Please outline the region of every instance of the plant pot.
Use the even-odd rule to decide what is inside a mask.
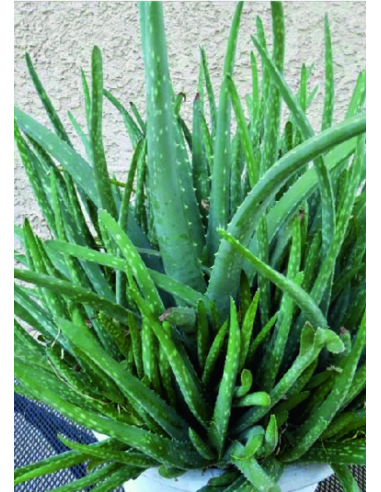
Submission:
[[[160,476],[157,469],[153,468],[146,471],[135,480],[131,480],[124,485],[125,492],[196,492],[208,483],[210,479],[220,475],[222,471],[215,469],[205,470],[205,472],[197,470],[187,472],[182,476],[176,479],[166,479]],[[330,476],[333,473],[331,468],[327,465],[322,465],[291,465],[286,468],[279,481],[282,492],[315,492],[319,482]]]
[[[218,469],[209,469],[205,471],[199,470],[188,471],[182,476],[175,479],[167,479],[162,477],[158,472],[157,467],[144,471],[136,480],[130,480],[124,484],[124,488],[125,492],[196,492],[208,483],[210,479],[221,475],[222,471]],[[334,473],[329,465],[315,464],[301,465],[288,465],[280,478],[279,483],[282,492],[315,492],[320,481],[324,480]],[[100,442],[108,437],[95,432],[93,433]]]

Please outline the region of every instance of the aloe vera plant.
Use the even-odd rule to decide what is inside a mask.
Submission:
[[[139,8],[147,100],[145,115],[132,103],[128,109],[104,87],[101,50],[95,46],[91,62],[91,82],[81,71],[87,128],[81,128],[73,114],[68,115],[85,153],[74,144],[44,89],[29,55],[25,58],[34,86],[52,124],[50,130],[19,109],[15,110],[15,141],[34,193],[52,235],[46,241],[35,234],[28,221],[14,229],[22,249],[16,252],[15,317],[15,391],[46,403],[79,424],[110,437],[105,442],[89,445],[62,439],[68,450],[64,454],[15,470],[16,484],[90,460],[87,477],[56,490],[75,491],[94,484],[96,491],[109,491],[155,466],[165,478],[176,477],[192,469],[220,468],[224,474],[211,480],[204,490],[279,492],[278,478],[289,463],[331,463],[347,492],[358,490],[347,465],[365,463],[365,129],[365,72],[360,72],[344,119],[333,124],[334,99],[333,58],[329,21],[325,18],[325,93],[321,132],[314,134],[307,112],[316,92],[309,89],[309,69],[303,63],[298,94],[291,91],[284,59],[286,31],[282,3],[272,3],[273,51],[268,50],[262,21],[258,18],[250,60],[252,87],[245,107],[234,83],[234,62],[243,4],[237,3],[228,40],[220,94],[215,93],[209,73],[207,53],[201,48],[199,82],[194,94],[192,125],[180,116],[184,95],[174,94],[169,68],[161,2],[139,2]],[[109,175],[102,135],[103,105],[112,104],[121,113],[133,150],[126,184]],[[288,119],[281,126],[282,106],[289,109]],[[39,334],[33,338],[26,326]]]

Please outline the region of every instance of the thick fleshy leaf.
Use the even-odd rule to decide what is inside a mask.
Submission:
[[[271,405],[267,407],[259,407],[248,410],[238,421],[234,429],[234,434],[236,435],[250,427],[257,422],[273,408],[289,390],[301,375],[314,361],[317,358],[324,347],[335,353],[339,353],[344,350],[344,346],[338,335],[328,329],[317,328],[316,333],[311,326],[305,325],[303,333],[308,334],[309,343],[304,345],[304,349],[295,360],[291,367],[283,376],[273,389],[270,392]]]
[[[230,315],[230,320],[229,339],[223,375],[219,389],[210,430],[210,437],[213,444],[220,456],[222,455],[228,427],[232,404],[240,357],[240,333],[237,316],[236,308],[233,300],[231,300]]]
[[[323,226],[322,226],[324,237],[323,236],[324,251],[328,250],[328,246],[332,240],[335,229],[335,215],[333,189],[330,176],[328,172],[326,164],[323,157],[316,157],[314,163],[318,177],[322,200],[323,218]],[[272,61],[268,55],[263,49],[258,41],[253,38],[254,43],[261,54],[263,59],[267,65],[272,77],[273,82],[277,87],[293,115],[299,127],[303,137],[306,139],[313,137],[314,133],[310,124],[306,117],[305,113],[285,82],[281,73],[276,65]]]
[[[316,441],[328,426],[340,408],[342,403],[346,397],[351,386],[358,362],[365,346],[366,318],[364,313],[363,319],[354,344],[341,373],[338,376],[332,390],[320,407],[314,409],[309,417],[297,431],[295,437],[295,444],[292,449],[284,454],[283,459],[286,461],[293,461],[301,457]]]
[[[134,148],[136,148],[139,141],[143,136],[143,135],[129,113],[118,99],[113,96],[109,91],[105,90],[103,92],[105,97],[116,107],[121,114],[123,118],[129,137]]]
[[[93,177],[93,171],[89,164],[65,142],[61,140],[58,136],[48,130],[42,125],[32,118],[15,107],[15,117],[18,124],[22,131],[35,140],[40,144],[42,148],[52,155],[73,178],[74,180],[83,190],[95,204],[100,205],[100,204]]]
[[[129,311],[122,307],[98,295],[91,291],[75,285],[67,281],[58,279],[47,275],[25,270],[21,270],[15,269],[15,278],[42,287],[57,294],[66,296],[71,299],[77,302],[81,302],[99,307],[101,307],[112,316],[118,319],[123,323],[126,323],[127,315]]]
[[[299,169],[317,156],[335,146],[360,134],[365,132],[366,124],[366,114],[361,114],[347,120],[340,124],[336,125],[303,143],[291,153],[287,154],[278,161],[276,165],[272,166],[252,190],[237,211],[228,227],[228,232],[241,242],[244,246],[248,245],[259,220],[266,206],[281,187]],[[230,296],[236,296],[239,285],[240,273],[242,265],[239,255],[226,240],[221,242],[208,287],[208,295],[218,306],[222,310],[226,311],[227,302]]]
[[[181,468],[200,468],[205,464],[205,460],[194,450],[192,445],[188,443],[173,441],[137,427],[101,417],[97,414],[78,407],[64,400],[48,387],[43,385],[37,385],[30,370],[29,366],[25,366],[20,363],[15,367],[15,375],[26,387],[31,389],[39,399],[62,413],[76,422],[100,433],[105,434],[120,440],[162,463]]]
[[[353,475],[348,466],[344,465],[336,464],[331,466],[332,468],[339,479],[343,488],[345,492],[361,492],[356,480]]]
[[[332,464],[347,465],[353,465],[366,466],[366,446],[364,440],[359,439],[348,442],[339,442],[325,443],[322,445],[317,445],[313,447],[303,456],[302,461],[306,463],[310,462],[319,463],[327,463],[327,461]]]
[[[217,117],[217,130],[215,140],[212,181],[211,197],[207,240],[209,261],[211,265],[219,246],[220,239],[216,231],[217,227],[224,227],[228,224],[229,210],[229,176],[230,170],[229,166],[230,146],[230,103],[226,83],[226,77],[233,74],[235,55],[241,15],[243,6],[243,2],[238,2],[236,8],[230,33],[224,65],[222,86],[220,90],[220,94]]]
[[[332,46],[330,28],[329,24],[328,15],[326,14],[324,22],[325,44],[325,89],[324,104],[322,126],[322,130],[329,128],[332,124],[333,117],[334,93],[334,76],[333,67]]]
[[[95,182],[99,197],[101,208],[105,209],[115,218],[117,214],[115,202],[112,194],[103,144],[102,129],[103,95],[103,76],[102,57],[99,47],[94,47],[92,54],[92,94],[91,117],[91,139],[94,167],[93,166]]]
[[[241,245],[233,236],[223,230],[219,230],[219,232],[223,238],[227,241],[243,256],[254,265],[257,270],[263,275],[264,275],[279,288],[289,295],[302,310],[310,322],[317,327],[327,327],[327,322],[317,305],[309,295],[300,287],[296,283],[274,270],[269,266],[262,262]]]
[[[149,272],[142,259],[135,247],[121,226],[113,218],[106,210],[101,211],[99,216],[101,221],[120,249],[121,252],[126,259],[134,275],[137,280],[138,284],[147,300],[152,304],[154,312],[161,314],[164,310],[163,304]]]
[[[139,5],[142,29],[143,44],[146,78],[147,102],[147,141],[148,151],[147,162],[149,181],[149,194],[154,213],[155,230],[159,243],[165,270],[169,276],[200,291],[206,290],[198,258],[197,247],[191,239],[191,233],[184,205],[183,193],[179,186],[179,174],[176,164],[178,153],[175,145],[176,125],[172,102],[173,91],[170,84],[162,7],[158,2],[147,2]],[[182,261],[186,256],[187,262]]]
[[[119,270],[124,271],[128,265],[127,261],[107,253],[104,253],[81,246],[73,244],[66,243],[62,241],[49,241],[47,246],[55,251],[66,252],[75,257],[93,262]],[[203,300],[207,303],[207,298],[202,294],[183,284],[155,270],[148,269],[149,273],[157,287],[183,300],[191,306],[196,308],[199,301]],[[152,255],[155,251],[153,250],[143,250],[138,247],[138,252]]]
[[[157,320],[147,304],[143,300],[138,292],[136,285],[133,284],[132,277],[128,279],[132,297],[138,306],[142,314],[147,320],[152,330],[158,339],[161,347],[170,364],[185,400],[191,411],[202,425],[206,426],[209,419],[209,409],[202,393],[202,386],[195,373],[189,367],[176,346],[171,335],[170,325],[164,321],[162,326]]]

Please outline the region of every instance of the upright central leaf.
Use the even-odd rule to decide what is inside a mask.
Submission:
[[[94,161],[94,175],[100,201],[102,208],[106,209],[113,217],[117,216],[116,206],[114,200],[111,189],[103,143],[102,132],[102,119],[103,97],[103,73],[101,52],[98,47],[94,47],[92,55],[92,102],[91,125],[92,130],[91,135],[92,149]]]
[[[192,225],[188,221],[184,204],[183,191],[178,178],[175,137],[175,120],[173,102],[173,91],[170,83],[164,27],[162,5],[158,2],[142,2],[139,4],[146,79],[147,103],[147,142],[148,154],[147,158],[148,178],[148,183],[152,208],[154,215],[154,225],[166,273],[171,277],[200,291],[205,291],[205,284],[198,258],[196,246],[191,239],[190,229]]]
[[[243,2],[239,2],[237,5],[230,33],[224,67],[223,74],[223,80],[220,92],[219,105],[217,119],[217,128],[213,166],[211,197],[207,243],[208,247],[209,261],[212,264],[214,260],[214,255],[218,250],[220,239],[217,232],[217,228],[221,227],[225,228],[228,222],[229,210],[229,190],[230,168],[230,101],[226,76],[232,75],[239,27],[243,4]]]
[[[275,84],[271,81],[265,101],[264,130],[260,171],[261,176],[277,161],[280,122],[281,112],[281,99],[279,91]],[[285,41],[285,36],[283,6],[281,2],[271,2],[272,19],[273,29],[273,59],[278,69],[282,72],[284,63]],[[260,307],[262,323],[265,324],[269,321],[270,301],[271,294],[269,281],[260,274],[258,277],[258,286],[261,290]],[[257,237],[259,259],[268,263],[269,258],[268,234],[266,217],[262,216],[258,226]]]

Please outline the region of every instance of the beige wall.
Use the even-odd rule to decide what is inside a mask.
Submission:
[[[95,43],[102,49],[104,58],[105,86],[127,104],[130,99],[143,111],[145,94],[136,2],[15,2],[15,101],[18,106],[42,122],[46,122],[46,117],[27,75],[23,58],[25,51],[29,51],[44,85],[68,129],[67,111],[71,110],[80,122],[84,124],[84,112],[81,94],[80,73],[81,66],[88,74],[92,47]],[[292,87],[296,86],[302,61],[316,66],[311,83],[320,85],[319,94],[309,114],[315,128],[319,128],[324,86],[324,53],[323,36],[324,14],[328,12],[331,24],[335,64],[336,94],[335,120],[342,117],[358,72],[365,67],[365,2],[327,2],[286,2],[284,6],[286,21],[286,77]],[[198,46],[203,46],[207,53],[214,84],[218,87],[220,79],[226,42],[234,6],[233,2],[166,2],[164,8],[172,76],[176,91],[184,91],[188,96],[185,109],[188,116],[196,89],[199,54]],[[261,15],[271,44],[271,19],[269,2],[247,2],[244,7],[236,61],[236,79],[242,96],[250,91],[249,53],[252,48],[250,35],[255,32],[255,16]],[[121,118],[114,108],[105,102],[104,134],[109,168],[122,179],[125,175],[130,153],[130,148]],[[20,224],[26,214],[38,230],[44,232],[40,211],[34,200],[22,166],[15,154],[15,221]]]

